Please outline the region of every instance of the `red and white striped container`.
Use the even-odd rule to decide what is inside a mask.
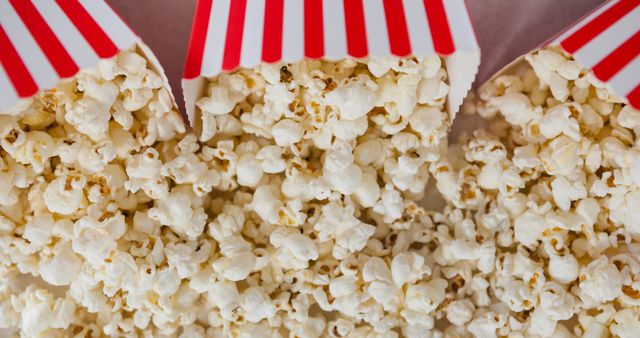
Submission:
[[[585,67],[590,69],[595,77],[607,85],[609,90],[617,96],[626,97],[631,106],[640,110],[640,0],[610,0],[581,19],[542,46],[559,46]],[[523,55],[497,73],[494,77],[511,72],[525,63]]]
[[[451,89],[448,98],[448,108],[451,113],[455,113],[469,90],[477,72],[480,60],[480,53],[464,0],[198,0],[182,82],[187,115],[193,127],[196,100],[203,94],[207,78],[239,68],[251,68],[262,62],[271,63],[280,61],[295,62],[306,58],[336,60],[352,57],[357,58],[395,56],[426,56],[436,52],[444,58],[448,72]]]
[[[161,66],[153,54],[149,49],[110,7],[104,0],[0,0],[0,111],[10,108],[22,99],[26,99],[45,89],[55,87],[60,80],[74,76],[79,70],[96,66],[99,60],[113,57],[121,50],[137,45],[139,51],[150,63],[151,68],[162,76],[164,81],[168,83]]]

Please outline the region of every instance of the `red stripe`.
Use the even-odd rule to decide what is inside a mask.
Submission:
[[[265,14],[263,35],[262,58],[264,62],[272,63],[281,60],[283,23],[283,0],[266,0],[265,7]]]
[[[201,70],[208,29],[208,25],[210,18],[213,0],[199,0],[196,7],[189,45],[187,53],[184,71],[183,78],[188,79],[193,79],[201,74]]]
[[[70,77],[76,74],[79,69],[72,58],[43,18],[31,1],[14,0],[10,0],[10,2],[18,14],[21,20],[25,25],[40,47],[60,77]]]
[[[636,7],[640,4],[640,0],[622,0],[617,3],[606,10],[593,19],[588,23],[566,38],[561,43],[561,47],[567,52],[572,54],[582,47]]]
[[[401,1],[393,0],[383,0],[386,21],[388,32],[391,53],[399,57],[403,57],[411,53],[411,49],[403,6]]]
[[[246,0],[235,0],[231,2],[229,12],[227,32],[222,66],[223,70],[232,70],[239,66],[240,60],[242,43],[242,39],[244,26],[246,6]]]
[[[305,56],[309,58],[321,58],[324,54],[323,18],[323,11],[322,0],[305,0],[304,5],[304,40]]]
[[[0,62],[13,85],[19,97],[23,98],[28,97],[34,94],[39,90],[35,82],[17,52],[1,25],[0,26],[0,50],[2,51],[0,54]]]
[[[640,110],[640,85],[639,85],[627,95],[627,98],[631,106],[633,106],[636,110]]]
[[[104,31],[80,3],[76,0],[56,0],[56,2],[75,26],[85,39],[89,43],[100,58],[108,58],[114,56],[118,51],[118,49]]]
[[[436,52],[442,55],[447,55],[452,54],[455,50],[453,41],[448,21],[442,0],[423,0],[434,45]]]
[[[600,81],[607,81],[636,57],[640,54],[640,30],[638,32],[621,45],[615,50],[593,67],[593,72]],[[640,76],[640,73],[635,75]]]
[[[368,49],[366,37],[366,31],[363,4],[361,0],[344,0],[345,20],[346,24],[347,46],[349,55],[358,58],[365,57],[368,53]]]

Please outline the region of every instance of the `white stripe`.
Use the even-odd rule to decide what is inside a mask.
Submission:
[[[246,68],[253,68],[261,62],[262,49],[263,27],[264,23],[265,1],[263,0],[253,0],[251,1],[247,1],[242,42],[241,57],[240,61],[242,66]]]
[[[620,1],[613,0],[604,3],[592,13],[580,19],[576,24],[572,26],[564,32],[557,38],[554,40],[557,45],[563,40],[590,22],[596,17]]]
[[[230,4],[230,0],[214,0],[212,6],[203,56],[201,74],[205,76],[212,76],[216,75],[221,71],[224,52]]]
[[[254,0],[252,1],[247,1],[247,6],[244,17],[244,30],[242,33],[242,48],[240,58],[240,64],[246,68],[252,68],[258,65],[262,59],[262,36],[264,21],[264,14],[265,0]]]
[[[5,71],[1,63],[0,66],[0,112],[4,110],[12,107],[18,100],[18,96],[13,86],[10,82],[9,78]]]
[[[137,39],[136,35],[131,30],[110,7],[102,0],[79,0],[82,5],[93,18],[119,50],[127,48],[134,44]]]
[[[8,1],[0,1],[0,23],[11,41],[35,82],[40,89],[50,88],[56,85],[59,79],[56,72],[22,21],[20,20],[18,15]]]
[[[382,2],[382,0],[365,0],[363,4],[367,42],[370,56],[386,57],[390,55],[390,48],[387,28],[384,9]]]
[[[40,0],[32,2],[66,50],[71,56],[80,69],[94,66],[98,60],[98,56],[78,30],[55,2],[55,0]]]
[[[346,27],[344,7],[343,0],[323,0],[323,6],[324,54],[327,59],[336,60],[345,58],[347,54]]]
[[[640,29],[640,5],[605,30],[573,54],[575,58],[588,68],[592,68],[594,66],[632,36]]]
[[[478,50],[478,45],[475,36],[465,4],[463,0],[448,0],[443,2],[448,21],[449,28],[451,32],[454,44],[455,51],[462,51],[466,52]]]
[[[640,72],[640,57],[635,57],[632,61],[623,68],[613,77],[608,81],[609,86],[613,89],[613,91],[616,95],[623,96],[627,96],[634,88],[640,84],[640,80],[639,76]]]
[[[297,0],[284,0],[283,20],[282,60],[288,62],[295,62],[301,60],[304,56],[304,14],[303,1]]]
[[[413,55],[424,56],[434,53],[433,39],[430,32],[423,0],[403,0],[403,6],[405,14],[411,47]]]

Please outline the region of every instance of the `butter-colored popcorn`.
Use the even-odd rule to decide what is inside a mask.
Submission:
[[[387,185],[384,190],[381,194],[381,198],[376,204],[373,209],[376,212],[384,216],[384,220],[386,223],[390,223],[396,220],[402,216],[402,211],[404,208],[404,202],[400,193],[391,186]]]
[[[48,213],[44,213],[34,217],[25,225],[22,236],[24,238],[35,246],[43,246],[49,243],[51,239],[55,221],[52,214]]]
[[[638,321],[638,315],[631,309],[624,309],[617,312],[614,318],[614,323],[612,323],[610,330],[611,333],[620,337],[632,337],[639,328],[640,330],[640,321]]]
[[[620,272],[616,266],[608,262],[607,256],[601,256],[601,257],[593,261],[582,270],[580,276],[581,281],[580,284],[581,289],[585,296],[589,297],[595,301],[600,302],[606,302],[614,299],[620,294],[621,284],[622,282]]]
[[[169,226],[177,233],[186,235],[189,239],[196,239],[204,230],[207,217],[202,207],[193,205],[193,197],[175,188],[164,198],[157,201],[157,206],[148,210],[149,218],[157,221],[163,225]]]
[[[277,146],[283,147],[287,147],[292,145],[296,143],[301,140],[304,132],[304,130],[302,126],[294,121],[289,119],[283,119],[274,125],[271,130],[275,142]]]
[[[407,283],[414,283],[423,277],[425,274],[430,273],[430,268],[426,266],[423,257],[415,253],[401,253],[394,256],[391,265],[391,271],[393,282],[398,288]]]
[[[126,169],[129,179],[125,184],[126,189],[134,193],[141,189],[149,196],[153,198],[159,198],[167,196],[168,192],[168,185],[161,175],[162,163],[159,159],[159,154],[155,148],[147,148],[144,152],[133,157],[127,165]]]
[[[226,279],[232,281],[237,281],[245,279],[254,269],[256,258],[250,251],[245,251],[234,254],[232,257],[223,257],[213,262],[213,269],[220,274]]]
[[[61,298],[56,298],[45,289],[39,289],[34,286],[31,286],[20,295],[20,301],[23,303],[21,307],[23,308],[21,315],[20,328],[21,332],[29,336],[37,336],[43,334],[51,330],[68,328],[74,319],[74,313],[76,309],[76,305],[72,300]]]
[[[86,202],[83,190],[86,183],[86,176],[69,173],[54,179],[46,188],[43,195],[44,201],[47,207],[50,211],[64,215],[70,215],[83,206]]]
[[[25,312],[28,295],[18,297],[13,276],[0,283],[0,324],[20,328],[23,335],[75,333],[112,336],[365,337],[510,336],[632,335],[637,319],[626,308],[637,305],[638,284],[636,201],[639,181],[636,114],[576,62],[557,50],[543,50],[526,57],[531,67],[516,75],[499,76],[481,94],[472,110],[491,120],[485,131],[462,136],[460,142],[446,139],[454,115],[444,109],[450,87],[440,57],[303,62],[265,65],[221,75],[207,84],[194,134],[187,135],[164,82],[138,53],[129,50],[89,71],[0,115],[0,179],[11,184],[0,186],[0,257],[7,262],[0,270],[2,276],[32,274],[51,286],[68,286],[67,298],[43,297],[51,310],[60,298],[74,305],[55,326],[48,315]],[[420,199],[433,193],[440,193],[443,207]]]
[[[407,310],[419,312],[426,314],[428,314],[437,308],[444,299],[445,295],[446,281],[442,279],[435,279],[426,283],[422,283],[410,286],[406,291],[405,297]]]
[[[474,267],[491,277],[486,280],[477,276],[472,278],[473,301],[481,307],[475,311],[466,329],[475,336],[486,337],[505,335],[570,336],[570,330],[579,335],[600,336],[610,333],[612,315],[596,323],[583,321],[577,326],[560,324],[565,320],[582,316],[579,309],[607,306],[620,301],[634,303],[631,296],[636,288],[625,284],[628,258],[612,258],[618,250],[628,250],[636,245],[628,233],[635,233],[634,210],[628,206],[635,201],[636,182],[631,170],[637,153],[632,148],[635,143],[633,112],[623,99],[614,97],[579,64],[555,49],[545,49],[525,57],[531,67],[515,75],[504,75],[495,79],[480,92],[481,102],[475,111],[491,121],[487,132],[465,136],[448,148],[448,155],[429,166],[437,189],[449,205],[463,209],[478,227],[474,232],[461,231],[462,219],[455,218],[457,226],[449,225],[434,233],[439,242],[432,255],[437,267],[448,266],[441,271],[445,277],[452,276],[450,265],[472,262]],[[526,311],[526,315],[512,314],[508,321],[480,319],[489,312],[482,307],[494,302],[517,312]],[[470,260],[475,246],[461,238],[474,239],[483,249],[485,260]],[[517,256],[503,253],[518,248]],[[436,223],[446,220],[437,213]],[[492,144],[486,134],[496,137]],[[453,334],[458,328],[444,330]],[[468,203],[475,198],[478,204]]]
[[[275,225],[278,222],[279,218],[278,212],[279,208],[283,206],[282,202],[279,198],[278,188],[273,185],[265,185],[257,188],[254,194],[251,204],[251,209],[255,212],[265,221]]]
[[[453,324],[458,326],[462,326],[466,323],[472,319],[474,308],[474,304],[470,300],[466,299],[461,301],[455,301],[449,304],[447,308],[447,320]]]
[[[374,107],[375,97],[377,86],[375,82],[365,75],[360,75],[353,78],[346,79],[337,84],[336,89],[332,90],[325,98],[327,103],[340,114],[340,119],[355,120],[365,115]]]
[[[282,246],[288,250],[289,254],[298,260],[305,262],[311,260],[315,260],[319,257],[318,250],[315,243],[309,238],[301,234],[294,233],[287,235],[283,242],[282,241]]]
[[[256,323],[263,319],[270,318],[275,314],[276,310],[275,306],[271,302],[268,297],[263,291],[257,288],[249,288],[240,295],[240,301],[239,308],[243,310],[244,315],[249,322]]]
[[[93,140],[99,140],[106,137],[108,129],[108,123],[111,117],[109,110],[117,94],[117,89],[112,85],[105,87],[98,87],[90,92],[87,92],[83,98],[71,104],[67,108],[67,112],[65,116],[65,120],[80,132],[88,136]],[[88,80],[86,84],[93,85],[92,81]]]
[[[30,131],[25,134],[25,141],[16,151],[15,158],[19,163],[31,165],[35,172],[42,172],[46,163],[48,162],[49,158],[56,155],[56,151],[54,141],[54,139],[45,132],[37,131]]]

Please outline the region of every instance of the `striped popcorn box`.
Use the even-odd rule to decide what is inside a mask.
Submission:
[[[50,140],[45,135],[63,137],[69,142],[102,144],[106,142],[111,147],[125,140],[135,140],[143,146],[149,146],[161,141],[167,141],[185,132],[186,126],[178,110],[164,71],[151,51],[104,0],[42,0],[38,1],[0,0],[0,130],[0,138],[9,137],[3,147],[16,150],[28,143],[31,132]],[[36,166],[47,165],[46,159],[42,158]],[[124,157],[124,150],[117,156]],[[53,146],[55,153],[58,146]]]
[[[207,82],[220,74],[277,62],[292,64],[303,60],[318,59],[336,61],[352,58],[364,62],[372,58],[440,56],[445,64],[450,88],[445,105],[452,119],[475,78],[480,60],[480,53],[464,0],[228,0],[200,0],[197,5],[182,83],[185,99],[187,115],[193,127],[197,125],[197,100],[204,95]]]
[[[104,0],[42,0],[38,1],[0,0],[0,78],[0,111],[10,108],[21,100],[29,98],[42,91],[55,87],[61,80],[75,76],[79,71],[89,69],[98,65],[99,61],[116,56],[122,50],[133,49],[147,60],[149,68],[161,76],[164,87],[170,91],[164,71],[151,51]]]
[[[605,3],[542,45],[536,50],[551,49],[561,51],[578,62],[583,67],[590,70],[591,75],[594,80],[600,82],[611,94],[621,98],[636,109],[640,109],[640,0],[612,0]],[[526,57],[522,55],[500,71],[481,87],[481,92],[500,75],[515,73],[527,66]],[[537,52],[533,50],[530,54]]]

